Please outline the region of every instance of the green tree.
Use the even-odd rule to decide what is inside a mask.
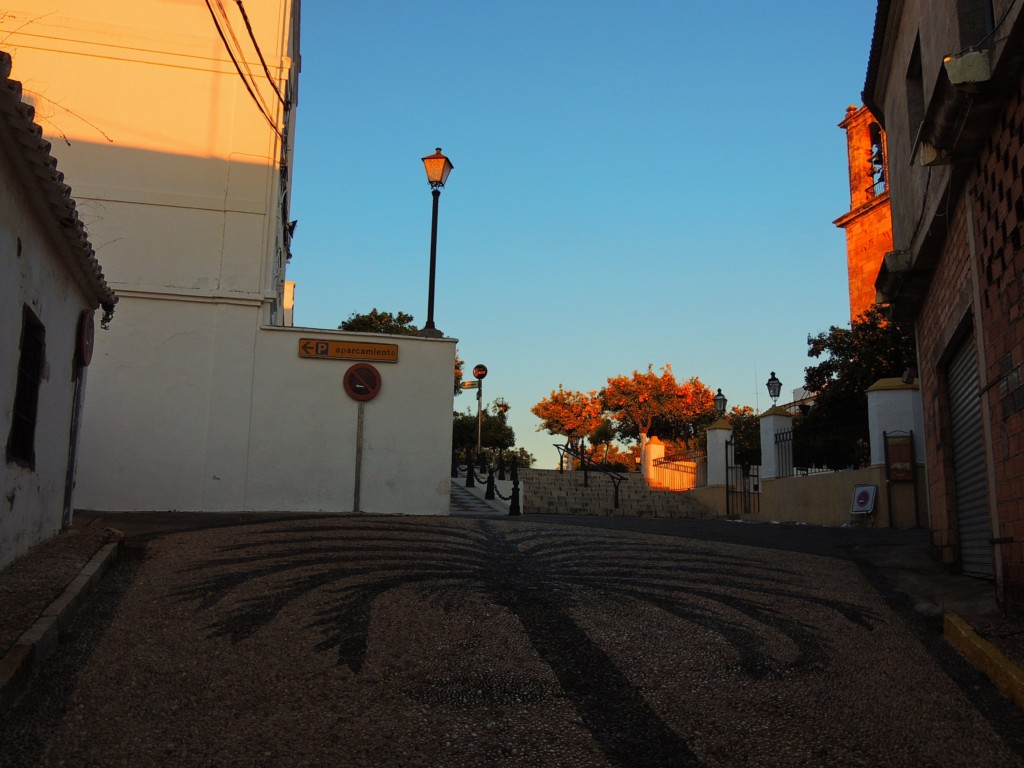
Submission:
[[[507,471],[509,471],[514,460],[519,469],[532,467],[536,462],[535,457],[525,449],[520,447],[514,447],[503,452],[503,456]]]
[[[479,424],[482,447],[497,450],[507,450],[515,445],[515,432],[507,422],[508,404],[500,398],[483,410]],[[467,407],[465,413],[453,412],[452,451],[457,458],[464,458],[466,448],[475,448],[477,442],[478,416]]]
[[[879,379],[897,377],[916,365],[913,339],[902,323],[886,318],[876,304],[852,323],[849,328],[833,326],[826,332],[808,338],[808,356],[823,361],[805,369],[805,388],[814,394],[814,403],[808,412],[794,424],[794,462],[798,465],[857,466],[864,462],[869,437],[868,426],[867,389]]]
[[[396,335],[419,335],[420,330],[417,326],[412,324],[413,316],[400,311],[396,315],[389,312],[382,312],[374,308],[370,312],[361,314],[353,313],[337,327],[340,331],[378,333]],[[462,392],[463,368],[464,360],[460,358],[456,348],[454,374],[454,395],[458,397]]]
[[[419,328],[412,324],[413,316],[400,311],[395,316],[390,312],[381,312],[374,308],[370,312],[362,314],[354,313],[337,327],[341,330],[355,332],[362,332],[398,335],[419,335]]]
[[[875,305],[847,327],[832,326],[827,332],[808,337],[808,357],[817,359],[824,357],[820,363],[805,369],[805,388],[815,394],[815,406],[834,400],[862,399],[868,387],[881,378],[901,376],[907,368],[915,366],[915,355],[912,336],[900,322],[886,318],[878,306]]]
[[[761,464],[760,428],[759,417],[750,406],[734,406],[725,417],[732,429],[732,438],[734,446],[734,459],[737,464],[750,466]]]

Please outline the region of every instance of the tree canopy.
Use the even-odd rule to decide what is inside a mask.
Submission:
[[[808,338],[808,356],[823,361],[805,369],[805,388],[814,394],[814,404],[806,415],[794,423],[794,444],[801,454],[793,457],[800,465],[857,466],[867,460],[868,428],[867,389],[879,379],[901,376],[906,369],[915,366],[915,353],[912,339],[907,329],[898,322],[886,318],[876,304],[846,327],[833,326],[827,331]]]
[[[420,329],[412,324],[413,316],[400,311],[396,315],[389,312],[382,312],[374,307],[370,312],[361,314],[353,313],[337,327],[341,330],[355,332],[366,332],[399,335],[418,335]]]
[[[912,337],[903,325],[884,316],[876,304],[852,322],[850,328],[833,326],[827,331],[814,336],[808,336],[808,358],[824,358],[819,364],[805,368],[805,388],[815,394],[816,404],[847,399],[861,399],[872,384],[882,378],[901,376],[907,368],[915,366],[915,353]]]
[[[645,372],[634,370],[631,376],[610,377],[600,395],[604,411],[615,421],[618,437],[627,441],[639,439],[640,435],[657,436],[664,439],[686,442],[697,435],[716,418],[712,391],[695,376],[678,384],[670,365],[666,363],[657,374],[650,364]]]
[[[515,446],[515,432],[507,422],[507,413],[509,406],[500,398],[481,411],[480,427],[481,447],[505,450]],[[477,442],[478,418],[476,413],[471,413],[468,407],[464,413],[453,412],[453,428],[452,447],[456,455],[461,455],[467,447],[475,447]]]
[[[549,434],[565,436],[570,446],[579,448],[583,440],[602,425],[602,404],[595,391],[586,393],[565,389],[560,383],[558,388],[531,408],[531,412],[542,420],[537,431],[546,430]]]

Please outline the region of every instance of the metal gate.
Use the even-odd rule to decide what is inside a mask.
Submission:
[[[727,440],[726,445],[726,508],[727,516],[755,514],[759,512],[759,466],[745,464],[737,464],[735,460],[735,445],[733,440]]]
[[[991,525],[988,508],[986,466],[981,414],[977,359],[973,337],[969,336],[955,353],[947,369],[947,384],[950,402],[951,434],[954,500],[959,536],[959,548],[962,571],[966,574],[991,578],[994,574]]]

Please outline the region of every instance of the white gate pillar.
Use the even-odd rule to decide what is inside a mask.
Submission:
[[[760,434],[761,458],[760,479],[792,475],[792,459],[791,454],[788,460],[789,466],[779,466],[778,458],[776,453],[775,434],[792,430],[792,415],[780,406],[774,406],[760,416]]]
[[[914,438],[915,460],[916,464],[925,464],[925,453],[922,404],[917,379],[911,384],[904,384],[900,378],[885,378],[878,381],[867,389],[870,451],[870,461],[872,465],[880,465],[885,463],[884,433],[913,432]]]
[[[726,443],[732,439],[733,432],[730,424],[725,418],[721,418],[707,428],[707,486],[721,486],[726,484],[727,473]]]
[[[650,484],[650,480],[655,461],[663,458],[665,453],[665,445],[660,439],[655,436],[648,439],[643,452],[642,465],[642,475],[646,481]]]

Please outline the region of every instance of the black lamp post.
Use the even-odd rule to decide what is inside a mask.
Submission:
[[[428,181],[432,190],[433,203],[431,233],[429,284],[428,303],[428,315],[427,320],[421,332],[422,336],[440,338],[444,334],[436,328],[434,322],[434,306],[438,207],[440,192],[444,185],[453,166],[448,158],[442,154],[441,148],[437,148],[435,154],[422,158],[425,168]]]
[[[713,399],[715,409],[720,415],[724,415],[727,404],[727,399],[723,394],[720,387]]]
[[[775,372],[773,370],[769,379],[766,385],[774,407],[776,404],[781,392],[782,383],[776,376]]]

